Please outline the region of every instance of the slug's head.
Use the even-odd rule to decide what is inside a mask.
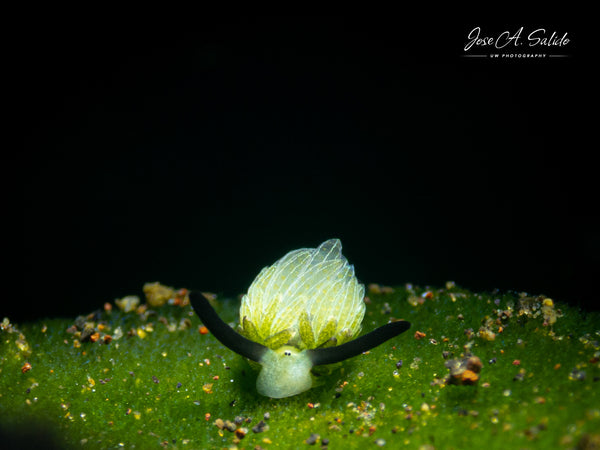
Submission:
[[[407,330],[411,324],[405,321],[392,322],[356,339],[365,313],[364,286],[359,283],[354,274],[354,269],[342,255],[340,241],[332,238],[314,249],[301,249],[290,252],[272,266],[264,268],[256,278],[243,298],[240,310],[240,335],[219,318],[205,297],[199,292],[190,292],[191,304],[203,323],[222,344],[262,366],[257,382],[257,389],[260,394],[275,398],[289,397],[312,388],[311,370],[313,366],[336,363],[371,349]]]
[[[281,398],[295,395],[305,391],[312,387],[312,383],[311,368],[314,366],[306,351],[300,351],[296,348],[291,346],[284,346],[274,350],[267,350],[260,361],[262,368],[257,380],[257,390],[262,395],[274,398]]]

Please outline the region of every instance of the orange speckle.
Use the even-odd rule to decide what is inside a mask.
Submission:
[[[432,299],[434,295],[432,291],[426,291],[422,296],[424,297],[422,298],[428,299]]]
[[[112,311],[112,304],[108,302],[107,301],[104,305],[104,310],[108,313]]]
[[[479,378],[479,376],[474,372],[470,370],[465,370],[462,374],[461,379],[462,377],[462,382],[465,384],[473,384],[477,382]]]
[[[376,430],[376,426],[370,426],[369,429],[369,436],[373,435]]]
[[[207,365],[210,365],[211,364],[209,359],[207,358],[208,359],[204,359],[204,363]]]
[[[414,335],[415,339],[419,340],[424,337],[426,337],[426,333],[422,332],[417,330]]]
[[[210,413],[206,413],[205,416],[205,420],[208,421],[210,420],[211,416],[211,414]]]
[[[498,329],[498,333],[502,333],[503,332],[503,328],[501,325]]]
[[[112,340],[113,339],[111,335],[105,335],[103,338],[103,340],[105,344],[109,344]]]
[[[558,370],[561,366],[561,365],[562,364],[559,363],[555,364],[554,369],[554,370]]]
[[[314,408],[314,404],[313,403],[309,403],[307,404],[308,408],[312,408],[310,409]]]
[[[209,333],[209,332],[208,328],[203,325],[201,325],[198,330],[201,335],[205,335]]]
[[[32,369],[32,365],[28,362],[25,362],[21,369],[22,373],[25,373]]]
[[[515,359],[512,363],[512,365],[519,366],[521,363],[521,361],[517,359]]]
[[[89,338],[91,342],[95,342],[100,338],[100,334],[98,332],[94,332]]]
[[[217,376],[216,374],[214,377],[213,375],[213,380],[218,380],[219,378],[218,374]]]

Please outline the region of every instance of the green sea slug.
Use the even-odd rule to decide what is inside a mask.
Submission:
[[[191,291],[190,296],[191,304],[203,323],[224,346],[262,366],[257,381],[257,390],[262,395],[274,398],[281,398],[296,395],[313,387],[314,380],[310,370],[315,366],[333,364],[363,353],[394,337],[410,328],[410,323],[406,321],[391,322],[367,334],[354,339],[360,333],[362,321],[365,313],[364,286],[358,283],[353,268],[342,254],[340,239],[330,239],[316,248],[308,248],[291,251],[271,266],[264,268],[256,278],[243,298],[240,309],[240,334],[235,331],[220,319],[206,298],[199,291]]]

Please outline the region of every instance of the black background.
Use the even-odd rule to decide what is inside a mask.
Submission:
[[[158,281],[178,287],[198,288],[233,296],[245,291],[259,270],[295,248],[314,247],[327,238],[339,237],[360,281],[390,284],[412,283],[439,286],[449,279],[474,290],[522,290],[593,308],[600,247],[593,148],[587,109],[592,83],[580,31],[568,24],[522,24],[451,23],[442,28],[388,19],[308,18],[211,18],[195,20],[194,25],[95,21],[88,19],[26,23],[15,32],[4,58],[11,78],[9,113],[17,122],[9,134],[19,138],[4,151],[5,254],[11,267],[0,314],[18,321],[86,313],[117,297],[140,293],[143,282]],[[566,58],[494,61],[462,57],[468,31],[478,25],[490,33],[536,27],[569,34],[571,43],[556,52],[570,55]]]

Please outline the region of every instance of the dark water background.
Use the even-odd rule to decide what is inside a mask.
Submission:
[[[341,237],[345,253],[363,282],[441,285],[449,279],[474,290],[511,289],[549,296],[595,309],[600,242],[597,215],[597,187],[590,114],[586,110],[592,86],[582,35],[568,24],[546,26],[572,35],[568,58],[524,61],[494,61],[463,58],[463,45],[473,24],[449,24],[444,28],[412,26],[392,20],[324,18],[214,19],[199,20],[195,26],[52,22],[23,25],[6,55],[11,81],[8,86],[18,144],[8,144],[3,159],[7,259],[11,266],[0,313],[16,320],[78,315],[123,295],[140,294],[143,282],[152,281],[234,295],[245,291],[260,269],[294,248],[315,246],[329,237]],[[520,24],[506,24],[495,30],[516,29]]]

